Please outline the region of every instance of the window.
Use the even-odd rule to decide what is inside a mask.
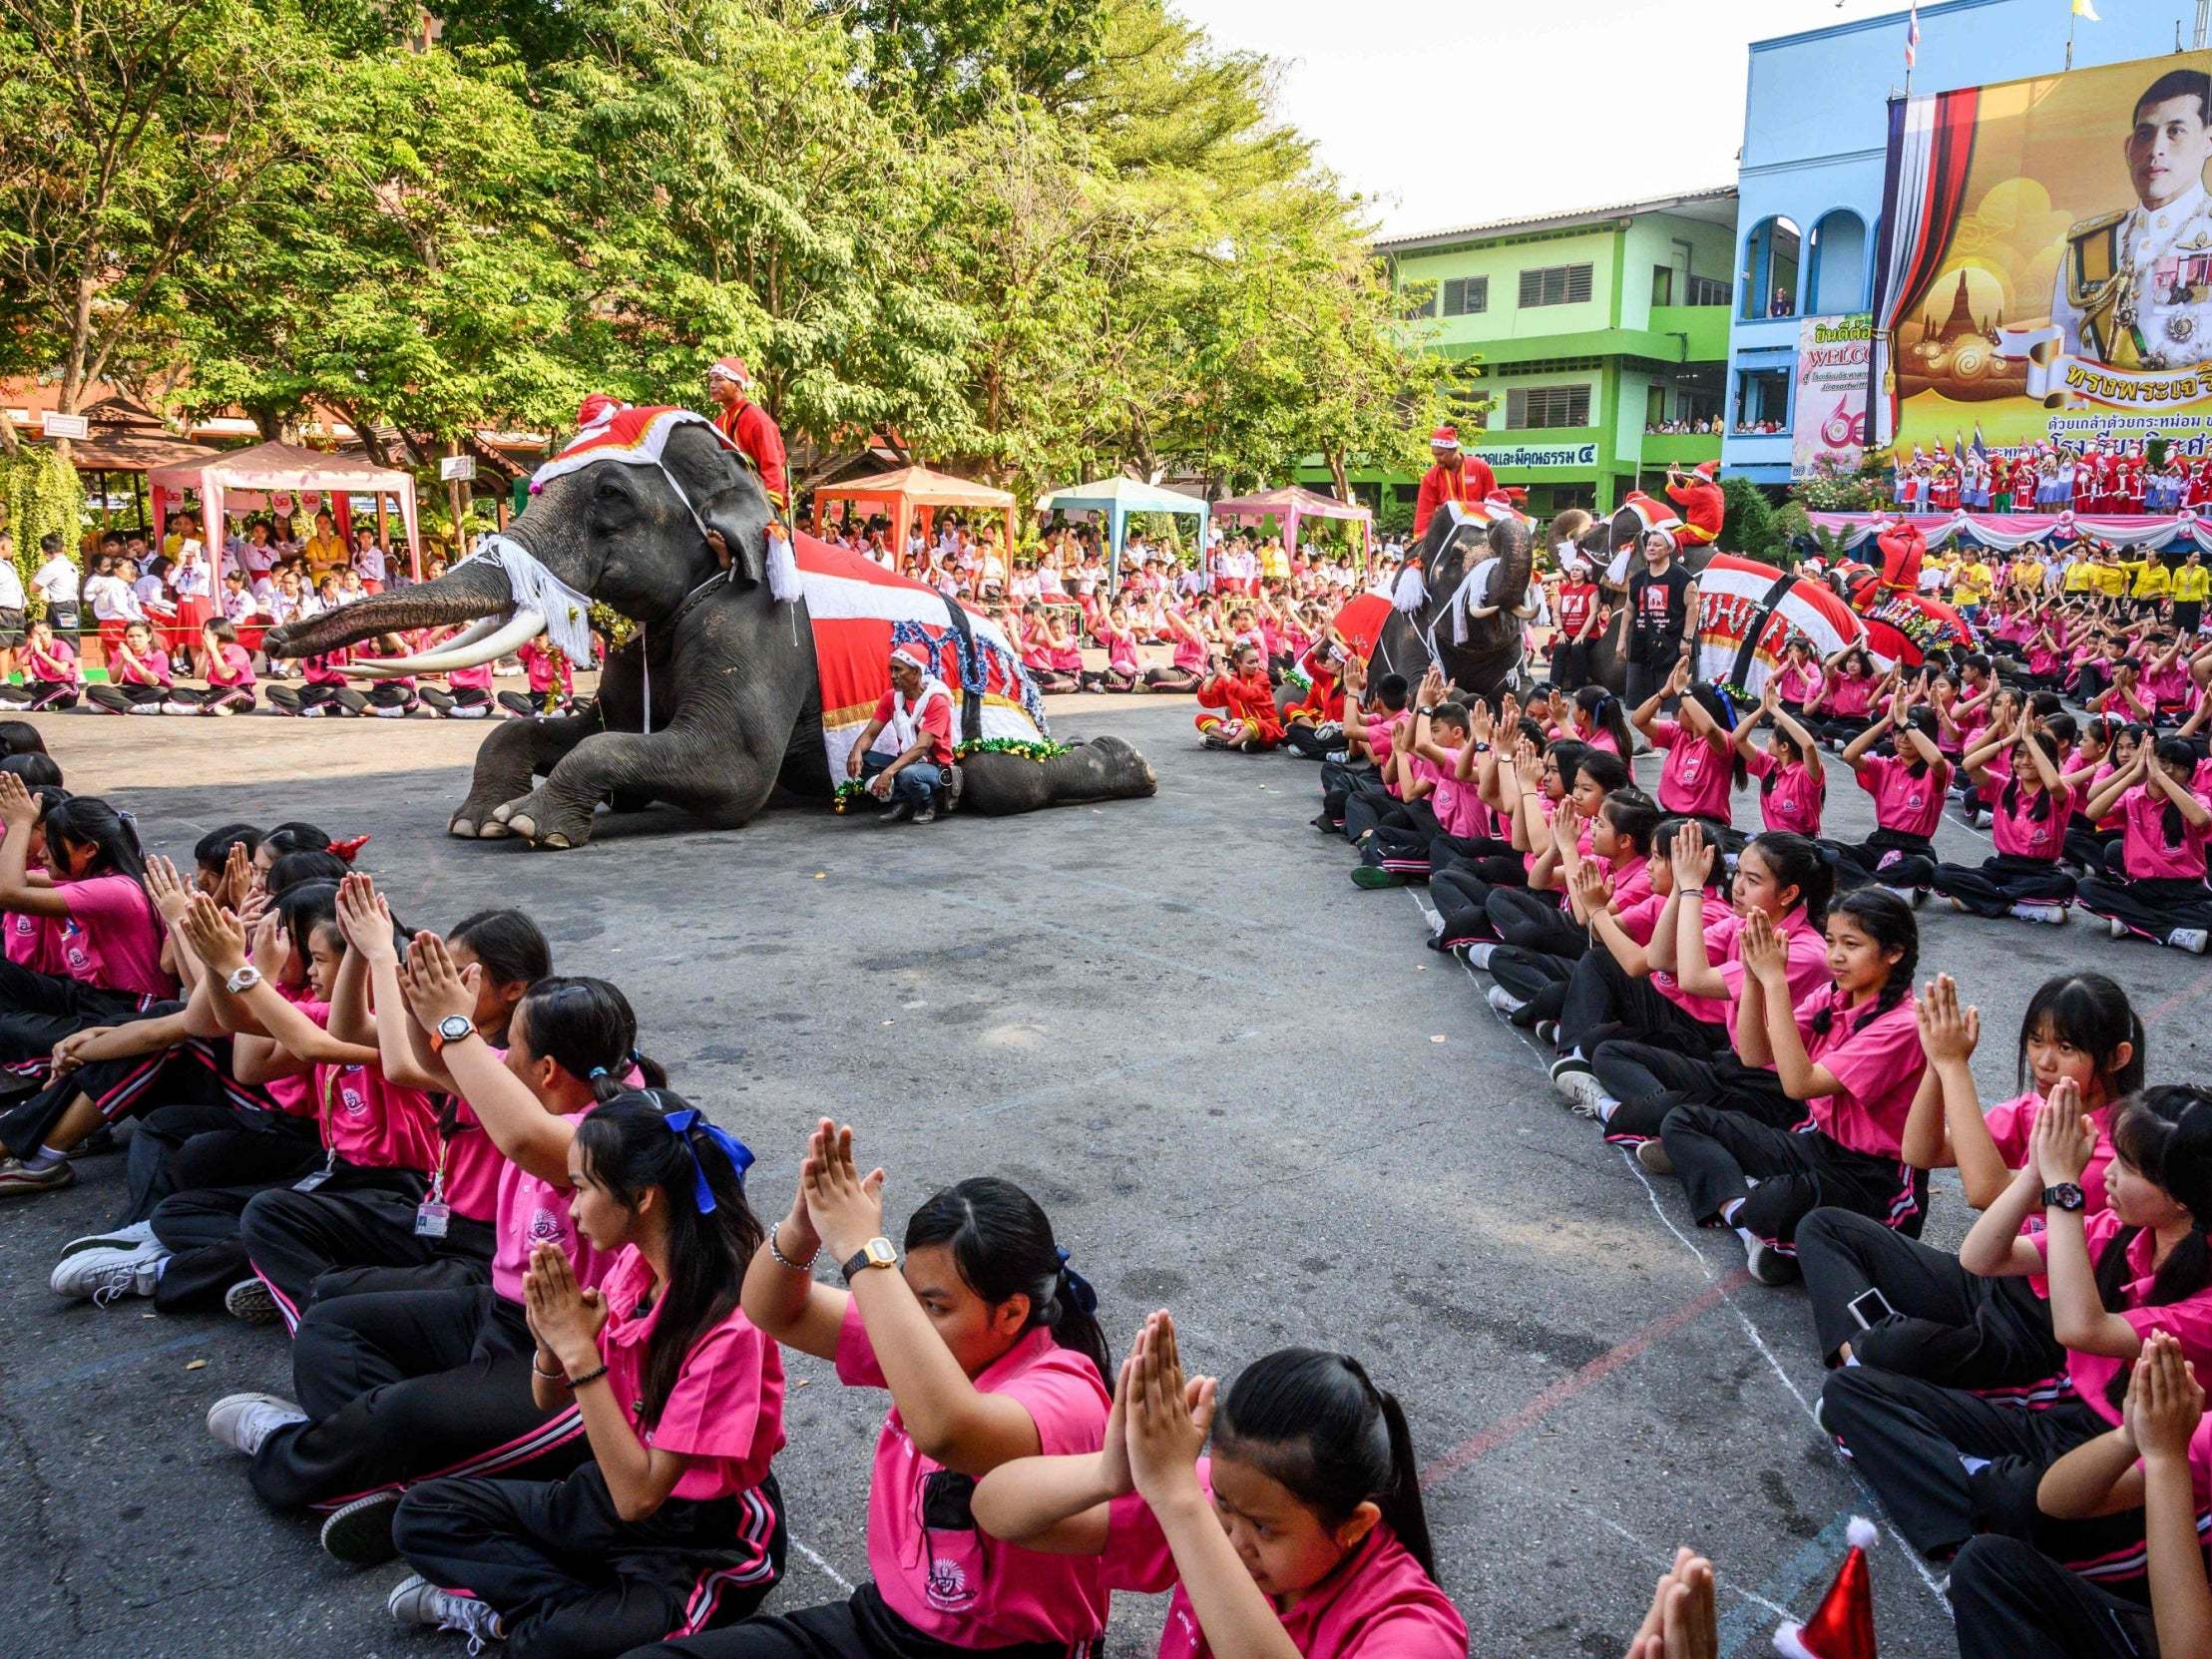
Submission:
[[[1590,390],[1586,385],[1509,389],[1507,397],[1507,428],[1512,429],[1585,428],[1589,423]]]
[[[1737,381],[1735,432],[1740,435],[1787,432],[1790,428],[1789,396],[1791,373],[1785,368],[1739,370]]]
[[[1661,265],[1653,267],[1651,297],[1651,304],[1657,308],[1671,305],[1675,272],[1672,266]]]
[[[1519,304],[1524,307],[1586,302],[1591,296],[1592,265],[1584,263],[1525,270],[1520,273]]]
[[[1730,294],[1729,283],[1719,279],[1690,274],[1686,279],[1685,303],[1692,306],[1724,306],[1729,303]]]
[[[1443,316],[1453,316],[1487,312],[1488,288],[1488,276],[1447,279],[1443,284]]]
[[[1423,282],[1401,289],[1402,304],[1400,314],[1401,320],[1416,320],[1435,315],[1436,288],[1433,283]]]

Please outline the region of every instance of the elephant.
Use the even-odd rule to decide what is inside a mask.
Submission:
[[[1589,678],[1618,697],[1626,695],[1627,661],[1624,653],[1627,619],[1624,584],[1606,580],[1614,561],[1626,555],[1624,570],[1635,568],[1636,549],[1646,526],[1631,507],[1622,507],[1605,519],[1595,521],[1577,536],[1555,538],[1575,540],[1578,551],[1597,571],[1615,615],[1590,642]],[[1694,576],[1703,570],[1717,550],[1708,545],[1678,551],[1676,559]],[[1553,526],[1558,529],[1569,516],[1562,514]]]
[[[597,699],[571,715],[495,723],[480,746],[468,795],[450,815],[448,833],[463,839],[515,838],[544,849],[580,848],[591,839],[600,803],[628,812],[664,801],[716,827],[741,827],[780,785],[799,795],[834,795],[823,733],[823,702],[807,603],[773,571],[772,508],[752,469],[709,424],[677,411],[639,411],[664,420],[654,465],[576,455],[583,438],[540,473],[531,501],[498,540],[512,545],[462,561],[433,582],[391,590],[269,631],[265,649],[278,658],[317,655],[384,633],[475,622],[459,636],[415,657],[355,664],[355,671],[388,675],[474,666],[508,652],[546,627],[545,594],[567,589],[640,624],[635,635],[607,654]],[[960,810],[1001,815],[1072,802],[1152,795],[1154,771],[1128,742],[1102,735],[1042,761],[1012,752],[970,752],[959,764]],[[972,618],[920,591],[918,605],[943,607],[939,627],[966,633]],[[964,698],[968,737],[977,734],[982,698]],[[518,568],[532,591],[516,592]]]
[[[1504,609],[1480,619],[1462,614],[1479,585],[1490,595],[1518,598],[1529,584],[1534,556],[1532,526],[1516,515],[1494,521],[1442,511],[1430,523],[1413,564],[1399,580],[1402,592],[1410,586],[1414,569],[1419,568],[1423,596],[1416,610],[1394,609],[1384,624],[1370,659],[1370,671],[1396,672],[1416,683],[1433,661],[1440,660],[1449,678],[1467,694],[1496,702],[1523,670],[1523,622]],[[1492,561],[1503,561],[1485,582],[1474,574]]]

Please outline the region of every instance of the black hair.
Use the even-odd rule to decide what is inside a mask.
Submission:
[[[546,976],[536,979],[517,1006],[518,1017],[523,1015],[532,1053],[553,1059],[574,1076],[589,1083],[602,1103],[626,1091],[625,1074],[634,1065],[650,1087],[664,1087],[667,1075],[660,1064],[638,1051],[638,1022],[632,1006],[621,989],[604,980],[585,977]]]
[[[36,725],[25,719],[0,719],[0,753],[46,753],[47,747],[43,735]]]
[[[1431,717],[1433,722],[1448,722],[1464,730],[1470,728],[1470,710],[1463,701],[1444,701],[1432,706]]]
[[[2200,123],[2212,126],[2212,77],[2201,71],[2171,70],[2160,76],[2139,97],[2130,115],[2131,127],[2145,108],[2178,98],[2193,98],[2198,104]]]
[[[2080,740],[2086,742],[2092,739],[2108,751],[2123,727],[2123,723],[2114,717],[2103,715],[2092,715],[2080,733]]]
[[[986,1303],[997,1305],[1020,1293],[1029,1297],[1030,1309],[1024,1330],[1048,1326],[1059,1346],[1088,1357],[1109,1389],[1115,1374],[1087,1284],[1069,1271],[1045,1212],[1023,1188],[999,1177],[973,1177],[932,1194],[910,1217],[904,1237],[906,1251],[939,1244],[948,1247],[963,1282]]]
[[[2170,736],[2156,740],[2153,752],[2155,762],[2161,766],[2182,766],[2193,770],[2199,758],[2192,744],[2186,739]],[[2167,849],[2178,849],[2185,843],[2187,828],[2186,821],[2178,803],[2168,797],[2161,818],[2161,829]]]
[[[2212,1216],[2212,1094],[2197,1086],[2169,1084],[2147,1087],[2126,1098],[2110,1115],[2110,1138],[2115,1154],[2187,1211],[2193,1227],[2157,1267],[2142,1306],[2165,1306],[2194,1297],[2212,1283],[2212,1249],[2207,1246],[2206,1223]],[[2096,1264],[2097,1295],[2107,1311],[2117,1312],[2131,1306],[2125,1287],[2137,1276],[2128,1256],[2140,1228],[2122,1225],[2106,1245]],[[2132,1364],[2122,1367],[2109,1386],[2107,1401],[2116,1406],[2123,1397]]]
[[[235,625],[225,618],[216,617],[205,622],[202,627],[222,644],[230,644],[238,641]],[[235,571],[231,574],[244,574]]]
[[[1858,1018],[1852,1028],[1854,1034],[1899,1005],[1911,991],[1917,969],[1919,946],[1917,919],[1909,903],[1883,886],[1871,884],[1854,889],[1833,900],[1829,908],[1830,915],[1845,915],[1858,924],[1881,952],[1898,949],[1903,953],[1890,967],[1883,988],[1866,1013]],[[1813,1031],[1824,1036],[1832,1025],[1834,1010],[1824,1006],[1814,1018]]]
[[[1843,655],[1838,664],[1838,672],[1850,673],[1856,663],[1858,671],[1852,677],[1872,677],[1875,671],[1871,657],[1863,647],[1853,646]]]
[[[1576,758],[1575,767],[1577,779],[1586,778],[1595,782],[1599,788],[1609,794],[1630,785],[1631,774],[1627,763],[1617,755],[1591,745],[1584,745],[1582,753]]]
[[[1671,858],[1675,841],[1693,822],[1709,833],[1709,828],[1703,821],[1686,816],[1669,816],[1661,820],[1651,834],[1651,849],[1664,858]],[[1722,861],[1716,857],[1707,881],[1707,892],[1722,873]]]
[[[263,887],[273,897],[308,881],[339,881],[349,870],[343,860],[328,852],[303,850],[283,854],[274,860],[263,878]]]
[[[1652,798],[1630,784],[1609,788],[1600,808],[1616,836],[1626,841],[1636,854],[1647,856],[1651,849],[1653,837],[1663,817],[1663,811]]]
[[[262,838],[263,844],[269,846],[276,856],[301,851],[329,852],[333,838],[317,826],[301,821],[287,821],[268,830]]]
[[[2077,722],[2071,713],[2061,712],[2043,717],[2043,728],[2060,747],[2077,743],[2079,734]]]
[[[1386,709],[1394,713],[1404,710],[1410,696],[1410,688],[1406,677],[1401,673],[1391,672],[1383,675],[1375,687],[1377,697]]]
[[[326,926],[337,935],[336,914],[337,880],[303,880],[274,895],[273,907],[289,938],[294,959],[303,972],[308,959],[311,936],[317,927]]]
[[[1216,1453],[1252,1463],[1282,1485],[1330,1528],[1340,1526],[1363,1502],[1373,1502],[1400,1543],[1434,1580],[1435,1560],[1408,1424],[1396,1397],[1377,1388],[1357,1359],[1302,1347],[1272,1352],[1246,1367],[1220,1399],[1213,1429]]]
[[[2016,813],[2021,789],[2020,769],[2015,766],[2000,796],[2002,811],[2008,816]],[[2030,731],[2024,739],[2040,749],[2046,759],[2055,767],[2058,759],[2056,742],[2048,733]],[[2046,821],[2051,811],[2051,791],[2039,787],[2034,802],[2028,812],[2029,819],[2036,822]]]
[[[2037,718],[2044,719],[2063,711],[2063,702],[2057,693],[2045,690],[2038,690],[2031,693],[2027,701],[2028,710]]]
[[[635,1210],[647,1191],[658,1187],[665,1200],[671,1271],[644,1360],[641,1426],[657,1424],[692,1347],[737,1307],[744,1274],[765,1233],[748,1203],[742,1171],[698,1118],[682,1133],[670,1128],[667,1116],[690,1109],[681,1097],[657,1087],[650,1090],[625,1090],[582,1120],[575,1134],[588,1175],[626,1209]],[[711,1210],[700,1209],[695,1190],[702,1176],[714,1204]]]
[[[1595,729],[1603,730],[1613,737],[1618,755],[1628,756],[1633,753],[1633,739],[1628,727],[1620,699],[1603,686],[1594,682],[1582,686],[1573,695],[1573,702]]]
[[[50,806],[43,819],[51,862],[61,865],[56,838],[94,848],[96,856],[90,875],[125,875],[144,886],[145,866],[139,840],[130,819],[99,797],[76,795]]]
[[[2022,1017],[2018,1041],[2018,1084],[2024,1093],[2028,1083],[2028,1045],[2039,1032],[2091,1056],[2108,1101],[2133,1093],[2143,1086],[2146,1067],[2145,1030],[2122,988],[2099,972],[2050,977],[2034,993]],[[2133,1046],[2128,1064],[2113,1070],[2112,1061],[2123,1043]]]
[[[1792,832],[1768,830],[1750,839],[1745,846],[1756,846],[1777,882],[1784,887],[1796,887],[1807,920],[1817,927],[1824,925],[1834,896],[1835,869],[1813,839]]]
[[[225,865],[231,846],[242,844],[249,859],[254,854],[261,840],[261,831],[249,824],[238,822],[221,826],[204,835],[195,845],[194,855],[197,866],[219,871]]]
[[[1926,737],[1935,744],[1940,738],[1939,724],[1934,709],[1925,704],[1919,704],[1908,710],[1903,726]],[[1907,766],[1908,774],[1916,779],[1924,778],[1931,768],[1931,763],[1915,746],[1899,741],[1898,746],[1898,759],[1905,760],[1910,749],[1911,757]]]
[[[1562,794],[1572,790],[1577,780],[1583,760],[1594,751],[1586,744],[1572,738],[1559,738],[1551,741],[1545,749],[1545,753],[1553,760],[1559,777]]]
[[[447,931],[447,943],[466,945],[476,957],[486,979],[496,983],[532,985],[552,972],[551,946],[533,919],[520,909],[486,909],[471,914]]]
[[[1742,787],[1747,780],[1747,767],[1742,751],[1733,745],[1732,738],[1736,718],[1731,701],[1721,689],[1709,683],[1697,682],[1688,686],[1685,696],[1696,703],[1718,728],[1715,736],[1703,739],[1710,744],[1727,746],[1732,762],[1732,778],[1734,786]]]
[[[41,752],[0,753],[0,770],[17,776],[29,787],[62,785],[64,777],[61,767],[49,754]]]

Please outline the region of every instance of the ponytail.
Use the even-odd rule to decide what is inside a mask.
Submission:
[[[1901,950],[1898,960],[1891,965],[1882,990],[1870,1008],[1853,1023],[1854,1035],[1899,1005],[1911,991],[1917,971],[1919,944],[1917,920],[1909,904],[1881,885],[1867,885],[1848,892],[1830,906],[1830,915],[1846,915],[1864,929],[1880,951]],[[1813,1031],[1825,1036],[1832,1028],[1835,1011],[1832,1006],[1823,1008],[1813,1017]]]
[[[548,976],[535,981],[517,1006],[533,1055],[553,1060],[572,1076],[588,1083],[596,1099],[603,1104],[636,1087],[626,1077],[634,1066],[649,1089],[665,1087],[665,1070],[637,1051],[637,1018],[623,991],[608,981],[593,978]]]
[[[1089,1282],[1071,1268],[1069,1253],[1058,1246],[1047,1214],[1023,1188],[998,1177],[974,1177],[933,1194],[909,1219],[904,1241],[907,1252],[929,1245],[946,1245],[965,1284],[981,1299],[996,1306],[1019,1294],[1029,1298],[1029,1313],[1023,1329],[1049,1328],[1057,1345],[1087,1357],[1109,1390],[1116,1373],[1096,1315],[1099,1299]]]

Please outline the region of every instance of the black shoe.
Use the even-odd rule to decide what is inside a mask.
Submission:
[[[914,815],[914,809],[910,803],[904,800],[895,800],[880,813],[877,822],[882,825],[892,825],[904,822]]]
[[[392,1537],[391,1523],[401,1495],[395,1491],[376,1492],[343,1505],[325,1519],[319,1533],[321,1546],[335,1559],[350,1565],[369,1566],[391,1561],[399,1554]]]

